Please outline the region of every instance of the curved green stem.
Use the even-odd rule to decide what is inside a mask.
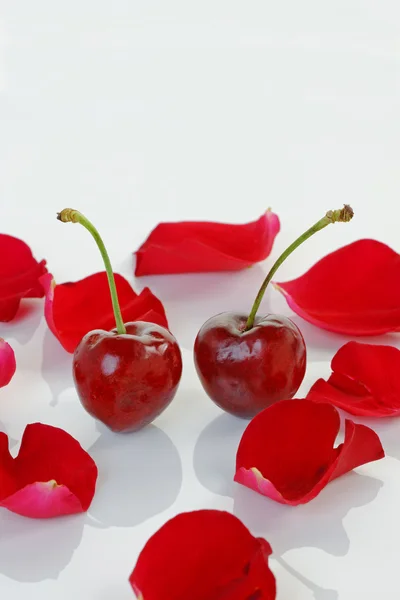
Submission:
[[[327,226],[332,223],[339,222],[347,222],[351,220],[354,214],[352,208],[348,205],[344,205],[344,208],[332,211],[328,211],[325,216],[316,223],[294,241],[280,256],[273,265],[263,282],[257,295],[246,323],[245,331],[250,330],[254,325],[254,321],[265,292],[267,287],[275,273],[281,265],[292,252],[305,241],[313,235]]]
[[[119,334],[125,334],[126,330],[121,313],[116,287],[115,280],[110,260],[106,249],[100,234],[90,221],[81,213],[73,209],[67,208],[57,214],[57,219],[63,222],[67,222],[78,223],[87,229],[94,239],[99,249],[103,259],[107,275],[110,291],[113,309],[116,323],[116,327]]]

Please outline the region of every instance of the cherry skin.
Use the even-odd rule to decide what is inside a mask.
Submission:
[[[138,321],[125,324],[126,334],[118,334],[117,329],[110,331],[98,330],[92,331],[85,335],[75,350],[73,360],[73,376],[80,401],[89,414],[101,421],[115,432],[130,432],[138,430],[154,420],[170,403],[175,395],[180,381],[182,370],[182,361],[180,349],[174,336],[166,329],[156,324]]]
[[[304,378],[306,367],[306,346],[300,330],[290,319],[279,315],[269,315],[262,317],[256,317],[252,328],[245,332],[248,315],[225,312],[217,315],[208,320],[201,328],[196,338],[194,349],[195,366],[201,382],[208,396],[222,409],[238,417],[251,418],[264,409],[279,400],[292,398],[296,393]]]

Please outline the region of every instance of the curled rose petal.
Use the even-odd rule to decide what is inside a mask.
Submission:
[[[85,334],[96,329],[110,330],[115,327],[115,321],[106,272],[102,271],[75,282],[56,284],[51,274],[46,274],[40,279],[46,293],[45,310],[45,318],[50,329],[67,351],[72,353]],[[128,281],[122,275],[114,274],[122,314],[124,322],[139,321],[152,322],[167,328],[168,324],[164,308],[160,300],[146,286],[139,295],[135,293]]]
[[[395,347],[383,345],[364,344],[352,341],[341,347],[333,358],[331,363],[332,373],[328,380],[321,379],[317,380],[310,390],[307,398],[315,402],[328,402],[354,415],[378,417],[400,416],[400,350]]]
[[[363,464],[383,458],[384,452],[378,436],[374,431],[364,425],[356,424],[349,420],[345,420],[345,438],[343,443],[334,448],[334,444],[340,428],[340,417],[338,412],[332,405],[297,399],[281,401],[258,414],[249,424],[244,432],[237,451],[235,481],[277,501],[285,504],[294,505],[306,503],[316,497],[329,482],[343,474]]]
[[[363,239],[346,246],[324,257],[302,276],[291,281],[274,284],[277,289],[282,292],[293,311],[306,320],[321,328],[349,335],[376,335],[400,330],[400,255],[383,243],[369,239]]]
[[[90,505],[94,495],[97,477],[97,467],[93,460],[74,438],[62,429],[39,423],[35,423],[27,426],[24,432],[18,456],[14,459],[9,452],[7,435],[0,431],[0,506],[20,515],[33,518],[49,518],[86,511]]]
[[[15,372],[16,368],[16,363],[15,356],[14,352],[12,348],[4,339],[0,338],[0,388],[8,385],[12,378]]]
[[[268,559],[272,551],[270,545],[264,539],[254,537],[238,518],[227,512],[215,510],[201,510],[180,514],[165,523],[148,541],[140,554],[130,578],[130,582],[138,598],[146,600],[230,600],[258,599],[273,600],[277,597],[275,579],[268,565]]]
[[[280,223],[277,215],[269,210],[256,221],[244,224],[228,224],[212,222],[187,222],[161,223],[156,226],[145,241],[136,252],[136,263],[135,276],[158,274],[172,274],[219,271],[234,271],[246,268],[257,262],[264,260],[270,253],[276,236],[280,229]]]
[[[31,250],[27,244],[21,240],[12,236],[4,234],[0,234],[0,254],[3,258],[0,263],[0,321],[6,322],[11,321],[16,315],[22,298],[40,298],[44,296],[43,289],[39,281],[40,277],[47,272],[45,259],[38,263],[34,258]]]

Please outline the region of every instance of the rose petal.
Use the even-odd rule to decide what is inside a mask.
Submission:
[[[0,263],[0,321],[7,322],[12,320],[15,316],[18,310],[22,298],[40,298],[44,296],[43,290],[39,280],[40,276],[47,272],[45,259],[38,263],[33,257],[32,252],[28,245],[20,239],[4,234],[0,234],[0,256],[5,257]]]
[[[309,400],[286,400],[273,405],[257,415],[249,424],[244,432],[237,452],[235,481],[277,501],[285,504],[296,505],[308,502],[317,496],[329,481],[361,465],[384,457],[384,452],[377,434],[365,425],[354,424],[350,419],[345,421],[345,441],[335,449],[334,445],[340,426],[340,416],[336,409],[328,404],[317,404]]]
[[[374,240],[363,239],[346,246],[324,257],[302,276],[291,281],[274,284],[277,289],[284,294],[289,305],[295,313],[317,326],[328,330],[349,335],[376,335],[394,331],[400,331],[400,255],[384,244]]]
[[[33,518],[48,518],[83,512],[81,503],[77,497],[64,485],[58,485],[52,480],[47,482],[39,482],[28,485],[2,501],[1,506],[17,514]]]
[[[15,356],[14,352],[12,348],[4,339],[0,338],[0,388],[8,385],[12,378],[15,372],[16,368],[16,363]]]
[[[13,459],[8,448],[8,439],[5,433],[0,433],[0,505],[15,513],[32,518],[47,518],[87,511],[94,496],[97,477],[97,467],[93,460],[73,437],[61,429],[39,423],[27,425],[23,436],[18,456]]]
[[[45,311],[45,318],[50,329],[67,351],[72,353],[85,334],[96,329],[110,330],[115,327],[115,321],[106,272],[96,273],[76,282],[66,283],[56,285],[51,275],[47,274],[41,278],[41,282],[46,292]],[[127,280],[119,274],[115,274],[115,280],[123,319],[125,323],[138,320],[155,323],[168,328],[164,307],[160,301],[146,286],[139,295],[135,293]]]
[[[340,348],[332,360],[331,367],[333,372],[328,380],[319,379],[312,387],[307,398],[315,402],[328,402],[354,415],[380,417],[400,416],[400,350],[394,347],[384,345],[362,344],[354,341],[346,344]]]
[[[136,264],[135,275],[139,276],[155,274],[169,274],[240,270],[265,259],[270,253],[276,236],[280,229],[280,223],[277,215],[269,210],[256,221],[245,224],[227,224],[211,222],[187,222],[161,223],[153,230],[145,241],[136,252]]]
[[[263,539],[254,537],[238,518],[227,512],[215,510],[200,510],[180,514],[167,522],[149,539],[141,553],[130,578],[130,582],[138,598],[149,600],[218,600],[238,600],[262,598],[266,600],[273,600],[277,597],[275,579],[268,565],[268,558],[272,551],[270,545]]]

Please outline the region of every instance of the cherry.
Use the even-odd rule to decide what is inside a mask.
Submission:
[[[257,317],[251,330],[246,331],[247,316],[228,312],[214,316],[203,325],[196,338],[194,351],[196,369],[205,390],[212,400],[221,408],[237,416],[250,418],[271,404],[284,398],[288,399],[295,395],[304,377],[306,366],[306,346],[300,330],[289,318],[277,315],[268,315],[264,317]]]
[[[270,314],[259,318],[257,313],[266,289],[274,274],[287,257],[304,241],[331,223],[350,221],[353,216],[353,210],[346,204],[343,209],[330,211],[321,219],[292,243],[277,260],[266,277],[258,293],[249,316],[228,312],[219,314],[206,321],[199,331],[194,344],[194,360],[197,373],[208,396],[222,409],[238,417],[250,418],[277,401],[291,398],[295,395],[303,380],[306,368],[306,345],[299,329],[288,317]]]
[[[180,380],[182,369],[181,353],[174,337],[164,328],[158,325],[139,321],[125,324],[126,334],[119,335],[116,329],[109,332],[98,330],[86,334],[74,353],[73,364],[73,372],[76,388],[82,404],[88,413],[105,423],[114,431],[133,431],[141,428],[151,422],[167,407],[174,397]]]
[[[178,344],[174,336],[165,328],[155,324],[140,321],[124,324],[121,313],[111,264],[104,244],[98,232],[85,216],[73,209],[65,209],[56,217],[63,222],[80,223],[92,234],[102,255],[107,273],[116,324],[116,328],[111,331],[95,330],[88,333],[83,337],[75,350],[73,358],[73,376],[79,398],[86,411],[116,432],[131,432],[142,428],[151,422],[170,404],[176,393],[182,373],[182,358]]]

